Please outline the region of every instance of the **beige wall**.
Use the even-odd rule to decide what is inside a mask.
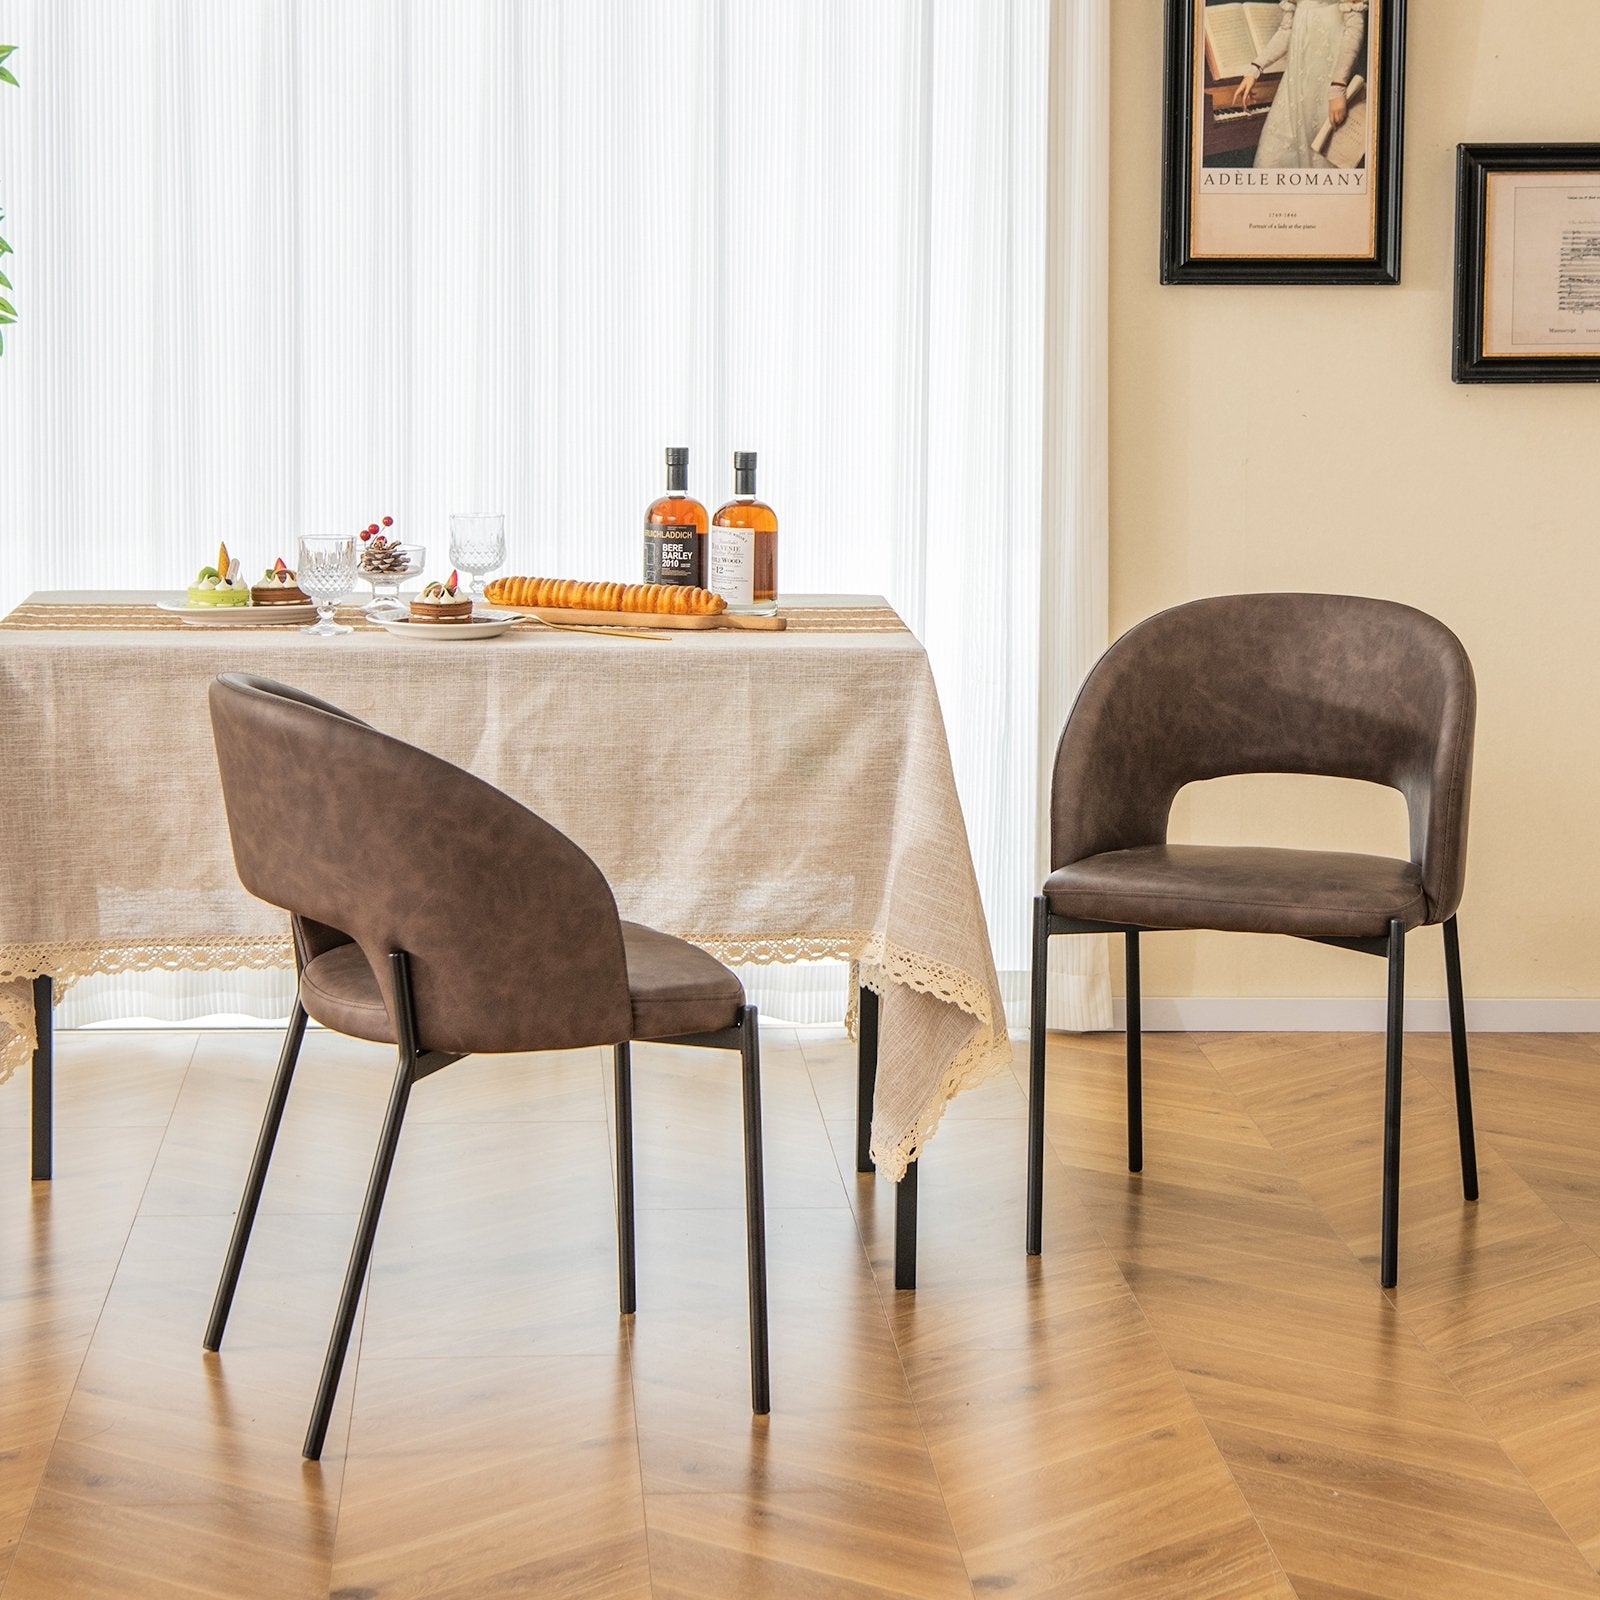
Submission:
[[[1113,636],[1148,613],[1198,595],[1256,589],[1304,589],[1390,596],[1437,614],[1461,636],[1476,667],[1480,701],[1467,891],[1460,918],[1468,996],[1567,999],[1600,997],[1600,626],[1600,388],[1587,385],[1456,386],[1449,381],[1456,142],[1600,139],[1600,0],[1411,0],[1408,36],[1402,284],[1394,287],[1160,287],[1158,283],[1162,14],[1159,0],[1112,0],[1111,621]],[[1196,839],[1315,844],[1404,853],[1404,805],[1387,791],[1318,779],[1229,779],[1179,803],[1174,834]],[[1147,941],[1145,988],[1152,995],[1358,995],[1381,993],[1382,967],[1368,958],[1280,940],[1174,935]],[[1412,940],[1411,993],[1442,994],[1436,930]]]

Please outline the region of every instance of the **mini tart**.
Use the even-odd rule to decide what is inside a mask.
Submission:
[[[266,579],[253,585],[250,590],[251,604],[259,606],[310,604],[309,596],[300,588],[292,572],[284,575],[287,580],[281,582],[274,579]]]
[[[469,597],[449,597],[445,598],[414,598],[409,601],[410,620],[415,623],[465,623],[471,620],[473,603]]]

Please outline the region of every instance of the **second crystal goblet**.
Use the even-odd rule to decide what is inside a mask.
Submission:
[[[351,592],[356,580],[356,537],[352,535],[314,535],[300,537],[297,582],[317,605],[319,621],[300,630],[314,636],[327,637],[352,632],[350,628],[332,620],[335,603]]]
[[[450,515],[450,533],[449,554],[452,567],[469,575],[468,596],[476,601],[483,600],[481,577],[502,564],[505,558],[504,514],[459,513]]]

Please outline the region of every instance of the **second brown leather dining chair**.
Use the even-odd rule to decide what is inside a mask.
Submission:
[[[340,1032],[398,1046],[396,1073],[304,1446],[307,1459],[321,1452],[411,1088],[417,1081],[472,1054],[612,1046],[616,1089],[617,1203],[621,1311],[635,1311],[630,1040],[735,1049],[742,1061],[751,1387],[754,1411],[770,1410],[758,1021],[735,975],[696,945],[620,919],[610,888],[596,864],[569,838],[491,785],[306,693],[254,676],[228,673],[210,687],[211,719],[236,867],[245,889],[291,914],[300,985],[204,1342],[207,1350],[219,1349],[308,1017]],[[372,796],[382,796],[386,829],[391,837],[425,839],[445,830],[449,848],[370,870],[363,834]]]
[[[1139,938],[1152,930],[1201,929],[1289,935],[1386,957],[1388,987],[1380,1280],[1385,1288],[1396,1284],[1405,937],[1416,926],[1442,924],[1464,1195],[1478,1197],[1456,911],[1462,893],[1475,710],[1474,676],[1462,645],[1444,625],[1414,608],[1377,599],[1317,594],[1258,594],[1208,598],[1170,609],[1136,626],[1112,645],[1084,682],[1057,749],[1051,797],[1051,872],[1034,904],[1027,1251],[1041,1250],[1047,958],[1051,935],[1114,932],[1125,938],[1129,1168],[1142,1169]],[[1407,860],[1333,851],[1168,844],[1168,815],[1177,791],[1190,782],[1246,773],[1322,774],[1383,784],[1405,795],[1411,845]]]

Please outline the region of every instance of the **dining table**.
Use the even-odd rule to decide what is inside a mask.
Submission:
[[[881,596],[785,596],[781,629],[598,633],[552,628],[529,616],[493,637],[448,638],[448,626],[383,629],[354,606],[338,610],[350,633],[316,638],[254,606],[226,619],[193,617],[165,591],[36,592],[0,621],[0,857],[0,1082],[32,1062],[34,1178],[49,1178],[52,1004],[75,980],[105,972],[293,967],[286,915],[249,895],[236,879],[211,740],[206,689],[221,672],[255,673],[312,693],[497,785],[575,840],[604,870],[622,916],[688,939],[731,965],[837,958],[853,966],[849,1023],[859,1039],[857,1167],[897,1183],[897,1284],[915,1285],[915,1160],[953,1096],[1010,1062],[1005,1015],[934,678],[924,646]],[[362,796],[374,873],[417,854],[448,870],[452,818],[441,814],[428,837],[397,837],[385,825],[385,795]]]

